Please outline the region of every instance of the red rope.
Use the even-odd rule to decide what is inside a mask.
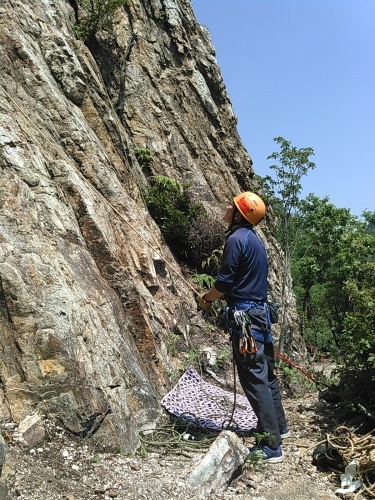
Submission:
[[[281,354],[275,349],[275,355],[280,359],[286,362],[297,369],[312,381],[316,384],[318,383],[314,377],[301,367],[295,363],[285,356]]]

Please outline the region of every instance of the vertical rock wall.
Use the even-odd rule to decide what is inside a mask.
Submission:
[[[254,189],[252,163],[236,131],[236,121],[216,60],[207,30],[196,22],[189,0],[133,0],[115,13],[113,30],[98,33],[88,49],[74,33],[75,15],[70,2],[63,0],[10,0],[0,4],[0,265],[0,344],[2,353],[0,368],[0,419],[18,421],[34,411],[50,415],[79,436],[100,435],[104,444],[116,444],[131,452],[139,445],[138,433],[141,428],[152,427],[160,414],[160,396],[168,388],[168,335],[176,329],[187,338],[190,329],[202,324],[194,296],[143,203],[140,191],[147,181],[133,153],[136,147],[146,147],[152,152],[155,172],[189,183],[196,199],[202,202],[213,217],[221,216],[223,207],[234,194],[245,189]],[[266,242],[273,257],[271,264],[272,287],[277,290],[277,248],[271,238]]]

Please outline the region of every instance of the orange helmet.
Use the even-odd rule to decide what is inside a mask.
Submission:
[[[254,226],[255,226],[264,218],[266,211],[265,205],[263,201],[257,194],[250,192],[244,192],[233,198],[234,203],[242,215]]]

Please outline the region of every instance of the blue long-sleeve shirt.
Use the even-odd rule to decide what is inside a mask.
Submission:
[[[267,287],[268,261],[266,251],[263,244],[250,225],[243,225],[234,230],[227,238],[224,249],[222,264],[214,286],[220,292],[225,293],[228,305],[241,301],[266,302],[267,296]]]

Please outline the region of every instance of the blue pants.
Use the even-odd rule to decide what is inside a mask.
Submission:
[[[234,357],[237,367],[239,379],[246,396],[250,403],[258,419],[257,430],[260,434],[264,433],[268,433],[274,437],[269,439],[265,438],[261,442],[275,450],[281,443],[280,431],[287,427],[286,419],[284,409],[282,405],[278,380],[274,372],[275,360],[273,344],[256,341],[258,350],[255,355],[243,354],[239,353],[239,334],[233,334],[232,338]]]

